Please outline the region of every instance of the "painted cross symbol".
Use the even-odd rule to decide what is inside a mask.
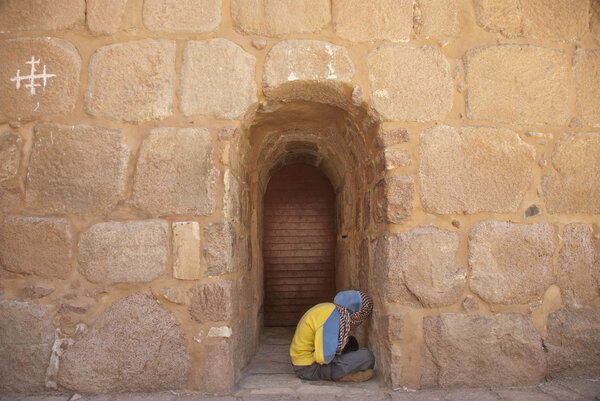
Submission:
[[[46,69],[46,65],[43,66],[43,74],[36,74],[36,64],[40,64],[40,59],[36,60],[34,56],[32,56],[30,61],[24,63],[31,65],[31,71],[29,75],[23,76],[20,75],[20,69],[17,70],[16,76],[10,79],[11,81],[16,82],[16,89],[20,89],[22,80],[29,80],[29,82],[24,85],[26,88],[30,88],[30,94],[35,96],[36,92],[36,87],[43,86],[44,88],[46,87],[48,78],[55,77],[55,74],[47,74]],[[43,79],[43,85],[39,83],[35,83],[35,79]]]

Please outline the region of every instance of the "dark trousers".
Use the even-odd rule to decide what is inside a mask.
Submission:
[[[308,366],[293,366],[295,372],[300,378],[308,380],[331,380],[336,381],[349,374],[374,368],[375,360],[373,353],[369,350],[364,348],[356,351],[344,353],[340,355],[335,356],[333,360],[328,364],[322,364],[314,363]]]

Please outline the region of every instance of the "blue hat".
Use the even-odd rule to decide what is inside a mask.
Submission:
[[[334,304],[345,307],[352,313],[359,312],[361,308],[362,299],[359,291],[353,290],[348,290],[340,292],[335,296],[334,300]]]

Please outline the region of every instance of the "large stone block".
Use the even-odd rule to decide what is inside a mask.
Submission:
[[[200,228],[197,222],[188,221],[186,222],[175,222],[172,226],[173,231],[172,244],[174,257],[173,266],[173,277],[177,279],[188,280],[195,280],[201,278],[204,274],[204,270],[201,263],[200,240]]]
[[[421,134],[420,151],[421,164],[420,169],[421,195],[424,209],[430,213],[453,214],[488,212],[516,212],[526,192],[533,183],[533,169],[535,162],[535,149],[527,144],[513,131],[496,128],[472,127],[457,128],[445,126],[436,126],[426,130]]]
[[[586,123],[596,126],[600,126],[600,51],[580,51],[576,51],[575,60],[575,69],[574,73],[576,85],[577,97],[577,110],[579,114]]]
[[[408,40],[413,26],[413,5],[411,0],[375,0],[371,1],[351,0],[333,0],[331,5],[334,31],[339,37],[355,42],[361,42],[382,40],[398,42]]]
[[[187,385],[187,379],[191,369],[191,364],[184,335],[173,314],[167,310],[156,301],[140,294],[135,294],[117,301],[100,315],[91,328],[82,338],[66,350],[61,359],[58,377],[59,385],[71,391],[96,394],[100,393],[145,392],[181,389]]]
[[[11,179],[17,174],[21,157],[22,142],[23,142],[22,138],[17,132],[7,132],[0,135],[0,182]]]
[[[483,222],[478,224],[472,229],[469,239],[469,262],[472,272],[470,280],[471,289],[486,301],[499,304],[531,304],[541,301],[544,293],[550,285],[554,283],[553,256],[555,245],[555,228],[549,224],[536,224],[530,225],[501,222]]]
[[[542,184],[547,210],[551,213],[584,213],[595,214],[600,213],[600,170],[600,133],[574,133],[562,136],[556,145],[552,154],[550,166],[542,180]]]
[[[87,0],[86,20],[88,27],[93,33],[100,34],[111,34],[116,32],[121,26],[126,5],[128,0]]]
[[[451,73],[450,64],[440,51],[432,47],[414,47],[391,45],[385,45],[372,50],[369,54],[367,60],[371,90],[371,97],[374,108],[387,120],[427,121],[444,119],[451,109],[453,103],[454,85]]]
[[[467,114],[470,119],[489,120],[514,124],[540,124],[565,125],[569,116],[569,107],[568,100],[569,62],[568,55],[562,51],[530,45],[521,45],[509,44],[504,45],[481,47],[469,51],[466,56],[466,80],[469,89],[467,93]]]
[[[600,374],[600,327],[600,309],[588,307],[578,308],[567,307],[559,310],[549,315],[547,326],[548,333],[544,343],[548,351],[548,375],[552,378],[598,378]]]
[[[97,127],[81,126],[68,126],[53,124],[43,124],[35,127],[34,143],[28,169],[26,189],[26,203],[29,208],[47,213],[66,213],[99,214],[107,213],[114,208],[123,195],[126,183],[127,167],[130,153],[122,132]]]
[[[12,216],[6,218],[0,225],[0,265],[6,270],[21,274],[33,274],[41,277],[66,278],[72,269],[72,238],[69,225],[67,220],[56,218],[22,217]]]
[[[415,4],[415,11],[418,11],[418,15],[415,15],[415,19],[414,28],[416,33],[424,37],[439,36],[457,36],[461,31],[459,16],[459,0],[418,0]]]
[[[0,4],[0,32],[5,32],[25,30],[56,30],[74,28],[80,27],[84,22],[86,14],[86,0],[56,0],[50,1],[28,0],[3,0]]]
[[[196,114],[211,115],[217,118],[228,119],[234,119],[239,117],[245,112],[247,108],[257,100],[256,85],[254,78],[256,61],[255,57],[247,53],[237,45],[225,39],[220,38],[203,41],[188,41],[185,47],[179,92],[180,102],[180,109],[185,116]]]
[[[517,314],[500,314],[492,316],[447,314],[424,318],[424,332],[426,351],[423,365],[425,381],[421,383],[422,387],[456,388],[465,387],[510,387],[536,385],[544,379],[546,368],[546,361],[541,338],[529,317]]]
[[[232,170],[226,170],[224,174],[224,187],[223,214],[226,219],[232,222],[239,222],[241,215],[242,208],[241,197],[241,187],[239,181],[231,171]]]
[[[456,253],[458,249],[458,233],[431,228],[417,228],[406,232],[386,235],[378,240],[375,256],[376,260],[378,285],[384,295],[385,301],[413,306],[438,307],[450,305],[458,301],[463,292],[466,282],[466,276],[465,271],[456,265]]]
[[[411,176],[387,176],[376,184],[373,194],[373,201],[375,208],[375,222],[380,223],[387,222],[395,224],[402,224],[409,220],[412,214],[412,207],[414,196],[414,182]]]
[[[221,21],[221,0],[205,0],[199,5],[197,1],[191,0],[144,0],[143,17],[144,24],[150,31],[181,31],[204,32],[210,31],[216,29],[219,25]]]
[[[146,220],[144,221],[109,222],[95,224],[80,235],[79,244],[79,267],[82,274],[90,281],[96,283],[147,282],[152,281],[164,273],[168,253],[167,242],[167,225],[164,221],[156,220]]]
[[[522,14],[520,4],[521,0],[507,0],[503,1],[491,0],[474,0],[475,14],[479,25],[485,29],[492,32],[501,32],[508,36],[515,36],[522,32]]]
[[[246,33],[273,37],[293,33],[315,33],[321,31],[331,20],[329,0],[231,0],[231,14],[234,27]]]
[[[0,122],[12,119],[33,119],[45,115],[70,113],[73,109],[77,99],[81,61],[79,54],[73,45],[65,40],[43,37],[45,38],[26,38],[12,39],[0,41]]]
[[[208,268],[207,273],[210,277],[229,273],[235,270],[234,252],[236,235],[235,236],[235,229],[232,224],[228,222],[222,223],[212,223],[207,226],[204,231],[204,255]]]
[[[184,214],[207,215],[213,212],[216,200],[216,180],[219,174],[218,170],[214,166],[211,136],[208,130],[204,128],[158,128],[151,131],[149,136],[142,144],[134,179],[133,200],[137,207],[150,211],[153,215],[176,214]]]
[[[193,319],[201,323],[209,321],[223,321],[230,320],[236,313],[236,297],[234,285],[231,281],[220,280],[208,283],[196,285],[190,289],[190,307],[189,309]]]
[[[85,100],[86,109],[91,115],[131,122],[137,122],[162,119],[172,114],[174,81],[175,77],[175,61],[176,45],[174,41],[148,39],[110,45],[99,48],[92,56],[89,67],[88,88]]]
[[[235,354],[233,342],[231,340],[223,339],[216,342],[208,343],[205,350],[206,354],[202,374],[202,378],[203,390],[209,393],[229,394],[234,389],[235,381],[235,375],[234,362]]]

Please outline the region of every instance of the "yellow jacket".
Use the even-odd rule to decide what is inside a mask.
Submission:
[[[293,365],[300,366],[306,366],[311,365],[316,362],[320,364],[324,364],[329,363],[333,359],[338,342],[339,326],[339,315],[333,303],[321,303],[308,310],[303,316],[297,326],[290,348],[290,355]]]

